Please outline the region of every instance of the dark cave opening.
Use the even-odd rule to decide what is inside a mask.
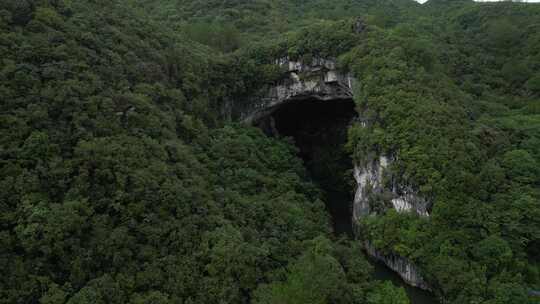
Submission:
[[[352,236],[352,203],[353,199],[352,176],[352,161],[349,155],[345,151],[345,144],[347,140],[347,129],[353,118],[357,116],[353,99],[323,101],[312,99],[305,100],[291,101],[282,105],[267,118],[267,131],[269,127],[271,132],[280,136],[292,137],[299,150],[299,155],[303,160],[312,180],[323,190],[324,200],[332,219],[335,234]]]
[[[288,101],[262,119],[256,124],[269,135],[278,136],[292,137],[311,178],[323,191],[326,207],[331,216],[335,236],[347,236],[353,239],[352,214],[353,192],[355,184],[352,175],[352,160],[344,147],[347,140],[347,132],[349,124],[357,116],[354,101],[350,99],[323,101],[312,99]],[[404,287],[412,303],[438,303],[435,297],[430,293],[406,284],[396,273],[380,262],[372,261],[375,269],[373,276],[376,280],[391,281],[394,285]]]

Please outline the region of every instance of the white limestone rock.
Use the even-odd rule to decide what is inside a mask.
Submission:
[[[356,223],[362,218],[368,216],[376,216],[372,210],[369,194],[386,192],[392,194],[391,203],[392,207],[398,212],[413,212],[422,217],[429,217],[428,207],[429,205],[428,201],[423,198],[408,185],[400,185],[393,181],[388,185],[383,185],[383,178],[385,171],[391,164],[393,157],[385,156],[381,156],[363,165],[355,165],[354,170],[354,175],[357,185],[353,206],[353,218]],[[429,290],[429,286],[423,278],[417,267],[407,259],[395,254],[390,254],[384,255],[368,242],[366,242],[365,247],[367,254],[380,261],[399,274],[407,284],[424,289]],[[379,206],[383,208],[386,206]]]
[[[421,216],[429,217],[428,207],[429,202],[416,193],[410,186],[404,185],[399,185],[393,181],[391,189],[385,189],[382,180],[384,171],[391,163],[391,157],[385,156],[380,157],[362,166],[356,165],[354,169],[354,177],[357,183],[357,187],[353,207],[353,218],[356,220],[371,213],[368,194],[371,193],[382,193],[386,191],[391,193],[392,197],[391,202],[395,210],[399,212],[414,212]]]
[[[403,280],[410,285],[416,287],[426,290],[431,290],[429,286],[425,280],[422,276],[418,268],[412,263],[407,259],[393,254],[385,255],[382,254],[378,251],[368,242],[365,242],[365,248],[366,252],[373,258],[382,262],[388,267],[400,275]]]
[[[249,123],[253,123],[275,111],[281,104],[296,100],[312,99],[330,102],[334,100],[352,99],[353,93],[354,78],[349,73],[343,73],[337,69],[336,61],[332,59],[314,58],[309,64],[301,61],[294,61],[287,58],[279,58],[275,63],[283,68],[287,74],[282,82],[273,86],[269,87],[267,91],[261,92],[260,96],[252,98],[240,111],[240,120]]]

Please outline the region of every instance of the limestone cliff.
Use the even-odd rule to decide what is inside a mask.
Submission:
[[[422,276],[420,272],[415,265],[405,258],[394,254],[384,255],[378,251],[367,241],[364,247],[365,247],[366,252],[372,257],[384,263],[388,267],[399,274],[402,279],[409,284],[416,287],[426,290],[431,290],[429,286]]]
[[[341,72],[336,65],[336,61],[332,59],[314,58],[310,62],[296,61],[289,58],[281,58],[274,63],[283,69],[284,76],[279,83],[269,85],[253,96],[248,97],[248,102],[230,109],[235,111],[238,119],[247,123],[257,125],[270,134],[278,134],[273,114],[286,104],[294,101],[315,100],[329,102],[352,100],[355,81],[350,74]],[[353,206],[353,221],[357,222],[362,218],[368,216],[374,216],[388,208],[393,208],[399,212],[414,212],[420,216],[429,217],[429,201],[423,198],[409,185],[404,184],[390,174],[388,169],[395,157],[391,155],[386,156],[382,155],[374,159],[354,166],[354,175],[357,185]],[[373,257],[383,262],[390,268],[397,272],[409,284],[423,288],[428,288],[415,266],[405,258],[394,255],[383,255],[366,242],[366,251]]]
[[[400,184],[387,172],[388,168],[393,161],[393,157],[385,156],[381,156],[362,165],[356,164],[354,168],[354,177],[357,183],[357,187],[353,205],[353,216],[355,223],[365,216],[375,216],[378,212],[383,211],[387,208],[393,208],[399,212],[413,212],[421,216],[429,217],[429,201],[421,197],[411,186]],[[366,240],[365,245],[366,252],[372,257],[382,262],[401,276],[404,281],[411,285],[424,289],[429,289],[428,285],[420,273],[417,267],[406,258],[393,254],[382,254]],[[375,200],[374,197],[385,194],[382,200]],[[389,201],[386,206],[387,199]]]
[[[239,115],[241,120],[248,123],[252,123],[269,116],[282,104],[299,100],[311,99],[331,102],[336,100],[351,99],[354,82],[352,77],[347,73],[343,73],[337,69],[335,60],[331,59],[314,58],[311,62],[295,61],[288,58],[283,58],[275,61],[280,66],[285,74],[281,82],[264,88],[258,95],[252,97],[245,108],[241,109]]]
[[[383,181],[383,177],[392,161],[392,157],[385,156],[381,156],[362,165],[356,164],[354,168],[354,177],[357,183],[357,188],[354,200],[353,209],[353,216],[356,221],[363,217],[372,214],[376,212],[371,198],[373,194],[386,194],[390,195],[390,201],[394,209],[399,212],[414,212],[421,216],[429,216],[428,210],[430,203],[419,195],[416,192],[411,186],[398,183],[392,176],[388,176],[387,186]],[[385,206],[376,206],[383,210]]]

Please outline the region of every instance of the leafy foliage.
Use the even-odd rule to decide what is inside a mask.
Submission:
[[[177,33],[155,22],[127,1],[21,1],[1,3],[0,52],[1,56],[0,183],[4,189],[0,195],[0,267],[5,272],[0,281],[0,303],[248,303],[261,283],[272,284],[283,279],[289,266],[309,254],[312,243],[320,241],[333,251],[325,253],[324,260],[332,261],[326,273],[339,279],[340,286],[368,284],[369,264],[343,244],[338,252],[330,240],[330,224],[318,189],[307,180],[305,171],[291,144],[264,136],[260,131],[245,127],[223,125],[219,110],[225,100],[253,89],[277,73],[270,71],[260,73],[270,65],[259,67],[237,55],[225,57],[189,39],[193,34]],[[298,283],[317,288],[309,281]]]
[[[415,185],[420,194],[435,202],[431,218],[426,220],[392,212],[366,220],[363,224],[366,237],[380,250],[409,257],[422,267],[424,274],[444,298],[453,302],[527,303],[526,286],[538,286],[537,234],[531,232],[540,230],[537,160],[538,156],[536,114],[531,108],[538,96],[527,88],[530,77],[536,73],[537,66],[535,34],[530,29],[540,16],[538,7],[507,3],[490,5],[467,3],[448,5],[439,1],[429,4],[421,15],[432,19],[434,24],[442,29],[441,33],[422,27],[420,22],[411,21],[383,31],[375,28],[366,34],[365,41],[342,58],[359,79],[360,87],[357,93],[358,108],[367,126],[355,125],[349,132],[349,146],[358,161],[365,161],[380,153],[397,155],[397,161],[391,166],[392,174],[402,182]],[[508,292],[513,294],[513,300],[494,292],[500,284],[508,284]],[[435,17],[429,16],[442,8],[447,10]]]
[[[230,125],[222,115],[225,107],[283,77],[273,61],[286,55],[292,58],[339,57],[340,67],[354,73],[360,85],[356,93],[357,110],[366,126],[356,124],[350,128],[348,146],[356,161],[365,161],[383,152],[400,156],[390,169],[399,181],[415,185],[420,194],[436,202],[429,220],[391,211],[363,222],[364,234],[379,250],[403,255],[418,264],[438,295],[450,303],[528,303],[527,289],[540,287],[540,190],[540,105],[540,63],[539,6],[514,3],[481,4],[470,1],[431,0],[424,7],[407,0],[214,1],[140,0],[23,0],[0,2],[0,269],[0,303],[408,303],[401,289],[370,283],[370,269],[357,244],[334,241],[320,191],[308,178],[294,147],[285,141],[269,138],[249,127]],[[360,33],[353,31],[359,15],[368,27]]]

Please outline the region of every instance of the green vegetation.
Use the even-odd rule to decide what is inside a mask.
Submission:
[[[225,99],[252,90],[276,73],[254,64],[254,59],[239,62],[241,55],[225,57],[153,21],[126,1],[19,1],[0,3],[1,102],[0,224],[0,303],[247,303],[256,295],[261,302],[272,300],[271,295],[265,296],[263,284],[278,285],[307,271],[324,272],[320,285],[330,276],[341,292],[325,296],[343,302],[362,301],[373,288],[368,281],[369,266],[356,246],[331,242],[329,219],[317,188],[307,180],[305,171],[290,144],[264,136],[260,131],[240,126],[223,126],[219,110]],[[298,285],[319,288],[309,282],[298,282],[289,287],[292,293]]]
[[[440,13],[442,3],[433,2],[425,10],[437,9],[437,18],[425,14],[423,18],[432,18],[435,30],[423,27],[424,20],[402,24],[387,30],[374,29],[366,35],[366,41],[343,57],[362,84],[357,93],[358,109],[370,123],[367,129],[358,125],[350,130],[350,144],[358,161],[369,158],[374,154],[391,153],[398,155],[398,161],[391,166],[392,173],[403,182],[416,185],[421,194],[435,202],[431,219],[421,219],[392,212],[368,219],[363,223],[367,238],[383,252],[393,252],[408,257],[421,267],[428,280],[441,295],[455,303],[527,303],[526,291],[529,285],[537,288],[540,281],[538,256],[540,223],[540,200],[538,162],[540,158],[538,112],[534,110],[540,97],[536,91],[530,89],[539,68],[536,23],[540,18],[540,7],[506,3],[486,5],[468,4]]]
[[[370,280],[370,268],[356,241],[338,241],[332,235],[320,188],[310,181],[294,146],[284,140],[268,138],[258,130],[229,123],[222,114],[226,104],[242,104],[246,96],[279,79],[282,72],[271,63],[286,54],[293,58],[337,57],[341,67],[353,73],[361,84],[355,96],[358,112],[369,126],[351,126],[348,147],[357,162],[385,152],[400,156],[390,169],[398,180],[415,186],[422,195],[435,201],[430,219],[390,211],[362,222],[364,236],[381,251],[398,253],[417,263],[436,294],[450,303],[531,303],[526,290],[540,288],[540,30],[540,6],[514,3],[480,4],[469,1],[432,0],[424,6],[408,0],[211,1],[135,0],[23,0],[0,2],[0,267],[0,303],[408,303],[403,290]],[[358,16],[367,27],[360,33],[353,31]]]
[[[368,304],[408,304],[409,301],[405,292],[402,288],[396,291],[392,284],[387,282],[382,284],[380,289],[370,295],[368,299]]]

